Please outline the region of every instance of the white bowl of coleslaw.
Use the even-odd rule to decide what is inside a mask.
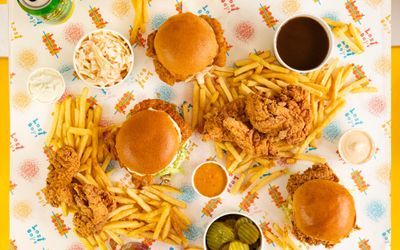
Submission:
[[[128,40],[121,34],[115,31],[104,29],[100,29],[91,32],[81,38],[75,49],[73,57],[73,62],[75,71],[78,77],[91,87],[100,88],[112,88],[123,82],[132,72],[134,61],[134,56],[133,49]]]

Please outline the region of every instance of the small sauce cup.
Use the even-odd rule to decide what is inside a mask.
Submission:
[[[350,129],[344,133],[340,138],[338,144],[338,150],[341,157],[345,162],[352,164],[362,164],[370,160],[374,153],[376,148],[375,143],[370,134],[363,130],[359,129]]]
[[[35,70],[28,76],[27,83],[27,91],[33,100],[42,103],[54,103],[60,99],[66,90],[66,86],[64,78],[61,73],[57,70],[52,68],[46,67],[42,67]],[[54,84],[58,81],[57,85]]]
[[[300,13],[295,15],[294,15],[283,21],[277,29],[274,37],[273,46],[275,55],[280,64],[293,71],[300,73],[307,73],[318,69],[327,63],[333,50],[334,38],[330,27],[323,19],[313,15],[304,13]]]
[[[223,194],[226,190],[228,185],[229,179],[229,175],[225,167],[221,164],[215,161],[205,161],[197,166],[193,172],[192,177],[192,184],[195,190],[199,195],[204,197],[208,199],[213,199],[217,198]],[[203,183],[207,182],[208,186],[212,187],[216,185],[220,185],[221,183],[215,183],[215,181],[217,181],[218,176],[215,175],[220,174],[225,183],[222,183],[222,184],[221,191],[217,194],[209,196],[206,195],[201,192],[200,187],[196,187],[196,182],[200,182],[199,181]],[[204,176],[204,172],[201,172],[202,170],[205,171],[208,169],[200,169],[203,167],[207,167],[208,164],[216,165],[217,166],[221,169],[220,173],[213,173],[214,176],[208,175]],[[197,175],[202,174],[203,174],[203,177]]]

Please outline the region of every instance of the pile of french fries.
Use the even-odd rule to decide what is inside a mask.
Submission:
[[[170,244],[187,246],[188,242],[182,233],[187,229],[191,222],[180,209],[186,208],[186,203],[166,194],[181,194],[179,190],[171,186],[163,185],[157,185],[145,186],[140,189],[124,187],[119,183],[113,183],[109,177],[113,171],[107,171],[107,167],[112,159],[117,159],[113,152],[106,144],[104,136],[107,133],[117,133],[119,126],[115,125],[104,127],[99,125],[102,113],[101,105],[90,106],[87,100],[88,94],[88,88],[84,88],[81,94],[75,97],[69,96],[62,101],[55,104],[55,110],[53,114],[53,120],[46,145],[55,151],[65,145],[74,147],[80,159],[80,169],[74,178],[83,184],[91,184],[111,193],[118,207],[108,215],[108,220],[101,233],[85,238],[77,235],[87,249],[107,249],[105,242],[111,238],[119,245],[124,245],[120,235],[136,239],[145,238],[163,241]],[[70,208],[63,202],[61,208],[65,216],[76,211]]]
[[[286,226],[285,225],[283,229],[278,225],[275,223],[273,223],[272,226],[273,229],[276,233],[265,231],[264,235],[282,249],[289,250],[299,250],[299,249],[291,238],[289,232],[290,232],[290,228]]]
[[[267,95],[277,95],[285,86],[292,85],[299,86],[308,91],[312,114],[312,129],[301,145],[290,145],[278,141],[278,158],[285,160],[287,164],[292,164],[299,160],[305,160],[317,163],[326,163],[325,159],[319,156],[303,153],[307,146],[317,147],[316,140],[321,137],[323,129],[332,121],[335,116],[345,105],[345,98],[348,93],[377,92],[377,88],[369,86],[369,81],[366,77],[349,82],[347,81],[353,69],[354,65],[338,66],[339,59],[335,59],[320,69],[304,75],[285,68],[276,63],[276,58],[268,51],[257,53],[252,53],[245,59],[236,61],[233,67],[214,67],[210,74],[205,76],[204,85],[194,81],[192,107],[190,114],[187,102],[182,107],[184,118],[188,124],[191,124],[192,129],[202,128],[206,118],[214,112],[235,99],[244,97],[251,93],[263,93]],[[267,184],[269,180],[282,174],[280,171],[272,173],[270,177],[263,181],[259,179],[268,169],[276,165],[275,161],[246,154],[236,145],[229,142],[215,142],[215,149],[218,158],[225,159],[227,168],[230,173],[237,175],[239,179],[233,188],[231,193],[242,193],[252,186],[251,193],[261,188]]]
[[[332,28],[333,33],[339,38],[343,40],[349,47],[352,51],[358,54],[362,53],[365,49],[364,48],[363,42],[361,38],[359,29],[355,27],[352,23],[345,23],[327,18],[323,18],[326,23],[329,24]]]
[[[139,31],[140,33],[144,33],[146,30],[146,24],[148,23],[149,17],[148,4],[149,0],[132,0],[132,4],[134,8],[135,12],[135,16],[133,24],[133,27],[130,36],[130,42],[132,45],[135,44],[138,39],[137,35],[138,35]]]

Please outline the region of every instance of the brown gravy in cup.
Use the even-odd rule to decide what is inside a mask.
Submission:
[[[289,66],[294,69],[301,70],[310,70],[319,66],[325,59],[329,51],[329,40],[327,32],[322,25],[312,18],[304,17],[297,17],[291,20],[290,20],[282,26],[278,34],[276,48],[281,59]]]

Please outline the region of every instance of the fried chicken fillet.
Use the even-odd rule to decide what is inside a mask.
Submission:
[[[218,142],[233,142],[250,155],[272,158],[277,157],[278,150],[276,145],[280,143],[293,145],[297,145],[305,139],[311,128],[311,113],[309,100],[307,91],[298,86],[287,86],[277,96],[268,96],[261,94],[251,94],[244,98],[237,99],[223,106],[223,108],[214,112],[210,117],[206,118],[205,124],[202,132],[204,141],[212,139]]]
[[[116,208],[116,203],[112,198],[111,194],[93,185],[74,183],[74,176],[78,173],[80,165],[79,157],[74,148],[68,146],[64,146],[57,150],[54,157],[50,159],[49,171],[46,182],[46,186],[43,191],[46,199],[49,204],[54,207],[60,207],[62,203],[77,211],[74,215],[73,222],[77,231],[83,238],[100,232],[108,218],[108,213]]]

